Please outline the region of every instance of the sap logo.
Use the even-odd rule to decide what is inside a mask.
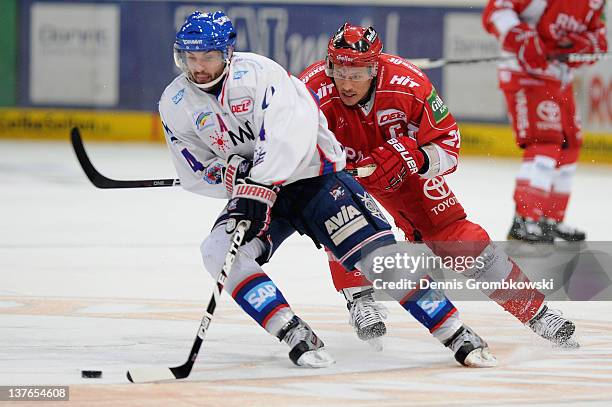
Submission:
[[[261,283],[254,287],[245,294],[244,298],[252,307],[258,311],[260,311],[271,302],[276,299],[276,288],[274,284],[270,281],[266,281]]]
[[[172,98],[172,102],[175,104],[178,104],[183,98],[185,91],[184,87],[183,89],[179,90]]]
[[[314,76],[325,69],[325,65],[321,65],[312,70],[302,79],[303,83],[306,83]]]
[[[421,297],[417,302],[418,306],[432,319],[436,314],[442,310],[447,303],[447,300],[443,294],[436,290],[429,290],[426,294]]]
[[[388,145],[389,144],[397,151],[399,152],[411,174],[417,173],[419,169],[410,151],[408,151],[404,145],[396,138],[392,138],[387,141]]]
[[[317,91],[317,96],[321,99],[329,94],[331,94],[334,86],[333,82],[329,84],[322,84],[322,85]]]
[[[197,130],[202,130],[213,125],[214,125],[214,120],[212,120],[212,113],[213,112],[210,111],[206,112],[201,112],[196,114],[196,118],[195,122]]]
[[[242,78],[248,71],[246,70],[240,70],[242,71],[238,71],[234,72],[233,77],[234,80],[238,80]]]
[[[407,123],[407,117],[405,113],[401,111],[394,109],[387,109],[377,112],[378,124],[381,126],[400,120]]]
[[[406,86],[406,85],[410,88],[416,87],[420,87],[421,85],[416,82],[414,82],[412,78],[410,76],[406,76],[394,75],[391,80],[389,84],[396,84],[404,86]]]
[[[361,212],[352,205],[343,205],[338,213],[325,221],[325,225],[327,232],[335,245],[338,245],[355,233],[355,232],[368,225],[368,224]]]
[[[253,109],[253,100],[249,97],[245,97],[240,99],[230,100],[230,108],[232,112],[237,116],[250,113]]]

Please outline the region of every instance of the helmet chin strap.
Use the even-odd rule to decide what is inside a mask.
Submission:
[[[200,84],[194,81],[191,77],[191,75],[188,75],[188,78],[194,85],[203,90],[208,90],[215,86],[217,84],[225,77],[229,70],[231,60],[230,62],[229,60],[226,64],[224,69],[222,73],[215,79],[211,81],[204,84]]]

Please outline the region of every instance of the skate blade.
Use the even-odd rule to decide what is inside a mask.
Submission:
[[[297,361],[297,365],[301,367],[320,368],[325,368],[332,365],[336,362],[331,355],[323,348],[319,348],[319,349],[306,352],[300,356]]]
[[[571,336],[568,340],[564,342],[554,343],[554,347],[557,348],[565,350],[569,350],[578,349],[580,348],[580,344],[575,336]]]
[[[373,338],[366,340],[366,343],[374,350],[378,352],[382,351],[384,347],[384,345],[382,337],[375,337],[377,338]]]
[[[488,348],[478,348],[469,353],[464,362],[467,367],[478,368],[488,368],[497,366],[497,360]]]

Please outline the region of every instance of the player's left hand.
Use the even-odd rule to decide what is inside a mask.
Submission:
[[[559,45],[555,51],[559,54],[588,54],[602,52],[603,47],[607,48],[606,40],[605,37],[601,38],[599,32],[585,32],[581,33],[570,33],[559,41]],[[572,67],[578,67],[586,64],[590,65],[596,62],[595,60],[591,61],[571,62],[566,63]]]
[[[276,192],[270,187],[253,182],[248,178],[234,185],[232,198],[227,205],[227,210],[229,218],[226,227],[226,232],[230,234],[233,233],[238,223],[242,221],[248,221],[248,228],[245,234],[244,241],[245,243],[256,237],[262,236],[267,232],[271,218],[271,209],[276,199]]]
[[[369,157],[364,158],[357,163],[359,167],[361,167],[372,164],[376,164],[376,169],[369,177],[361,178],[367,184],[384,191],[394,190],[398,189],[406,178],[417,173],[425,165],[426,157],[422,151],[407,144],[412,140],[403,137],[389,139],[386,143],[372,151]]]

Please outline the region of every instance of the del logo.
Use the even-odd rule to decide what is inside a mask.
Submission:
[[[431,108],[433,112],[435,123],[437,124],[443,120],[449,115],[449,111],[447,107],[442,100],[437,94],[435,88],[432,88],[431,94],[427,97],[427,101]]]
[[[362,228],[368,225],[368,224],[361,212],[352,205],[343,205],[338,213],[325,221],[325,226],[330,237],[335,244],[338,245],[357,231]]]
[[[400,120],[407,123],[406,115],[404,112],[394,109],[385,109],[387,110],[378,111],[377,113],[378,123],[380,126],[394,122]]]
[[[236,115],[246,114],[251,112],[253,108],[253,101],[250,97],[242,98],[230,101],[230,107],[232,112]]]
[[[276,299],[276,287],[270,281],[266,281],[261,283],[254,287],[246,293],[244,297],[250,305],[258,311],[261,311],[267,305],[272,301]]]
[[[199,113],[196,114],[196,119],[195,121],[197,130],[201,130],[214,124],[214,122],[212,119],[212,112],[208,111],[207,112],[203,112]]]

